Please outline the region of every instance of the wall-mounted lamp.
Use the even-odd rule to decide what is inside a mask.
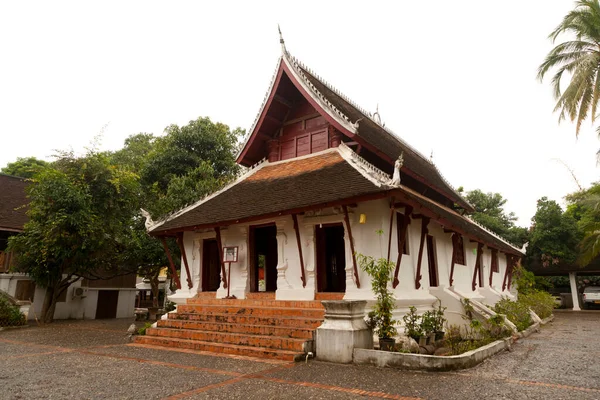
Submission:
[[[360,214],[359,219],[359,223],[361,224],[365,224],[366,222],[366,214]]]

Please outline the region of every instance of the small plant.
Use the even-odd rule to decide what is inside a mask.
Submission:
[[[529,306],[521,302],[511,300],[504,296],[500,301],[498,301],[494,307],[495,313],[503,314],[517,327],[518,331],[523,331],[534,323],[533,322],[530,313]]]
[[[424,333],[420,322],[421,318],[417,313],[416,307],[411,306],[408,313],[403,316],[403,320],[405,328],[406,335],[412,338],[418,342],[420,337],[422,337]]]
[[[146,330],[151,327],[153,323],[151,322],[146,322],[144,326],[138,329],[138,334],[140,335],[144,335],[146,334]]]
[[[395,326],[395,321],[392,313],[395,307],[395,300],[392,292],[388,286],[391,280],[391,274],[394,267],[393,263],[383,258],[375,259],[370,256],[365,256],[361,254],[357,254],[357,260],[362,270],[366,272],[371,278],[371,282],[372,290],[375,294],[377,299],[374,309],[369,315],[370,322],[378,336],[385,339],[391,338],[397,334]]]
[[[422,314],[421,319],[421,329],[422,331],[426,336],[434,332],[435,332],[435,326],[436,322],[435,311],[427,311]]]
[[[169,312],[173,311],[176,309],[176,305],[174,302],[167,300],[166,299],[164,306],[164,312],[168,313]]]
[[[17,326],[26,325],[26,320],[24,314],[21,313],[19,307],[13,304],[9,299],[4,296],[0,294],[0,327],[5,326]]]
[[[446,323],[445,314],[446,307],[442,307],[441,302],[440,300],[438,308],[433,311],[432,310],[433,316],[433,332],[434,332],[438,333],[443,332],[445,321]]]

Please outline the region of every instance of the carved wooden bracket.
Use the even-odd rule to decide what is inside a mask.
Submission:
[[[168,259],[172,277],[174,280],[176,284],[177,289],[181,289],[181,283],[178,275],[169,249],[164,236],[161,236],[160,239]]]
[[[484,245],[483,243],[478,243],[477,249],[476,260],[473,277],[472,282],[472,291],[475,291],[477,286],[477,279],[478,273],[481,279],[481,265],[482,253]]]
[[[357,288],[360,288],[360,282],[358,273],[357,266],[356,256],[354,248],[354,242],[351,229],[348,212],[347,205],[342,206],[344,213],[344,218],[346,227],[348,231],[348,235],[351,249],[353,265],[353,269]]]
[[[183,239],[183,232],[177,234],[176,239],[178,245],[181,253],[184,265],[186,272],[188,288],[190,289],[194,286],[193,285],[190,273],[187,257],[184,246]]]
[[[306,283],[305,270],[303,258],[302,248],[299,229],[298,223],[297,214],[292,214],[297,243],[299,254],[300,263],[301,271],[301,278],[303,287],[306,287]]]
[[[429,217],[421,216],[422,220],[421,229],[421,234],[419,251],[418,256],[417,268],[415,280],[415,288],[418,289],[422,286],[420,282],[422,278],[421,272],[422,258],[425,242],[425,237],[429,232],[427,227],[429,223],[430,219]]]
[[[216,226],[215,229],[216,236],[218,248],[219,248],[219,262],[221,266],[222,277],[222,281],[224,285],[223,287],[227,289],[228,285],[227,277],[223,260],[223,250],[221,236],[221,232],[220,227]]]
[[[410,216],[412,213],[413,208],[409,206],[405,206],[405,209],[402,226],[398,230],[398,256],[395,270],[394,275],[393,284],[393,288],[396,288],[399,283],[398,277],[404,248],[406,243],[408,232],[408,226],[410,223]]]

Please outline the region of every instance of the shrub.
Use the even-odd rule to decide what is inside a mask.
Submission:
[[[403,316],[403,320],[405,328],[406,335],[412,338],[417,341],[418,341],[421,336],[423,336],[423,331],[422,326],[419,321],[420,321],[421,317],[417,314],[415,306],[411,306],[408,313]]]
[[[25,324],[26,322],[24,314],[21,313],[19,307],[13,304],[4,296],[0,295],[0,327],[5,326],[20,326]]]
[[[519,294],[518,298],[518,302],[523,304],[530,308],[542,319],[550,317],[552,313],[555,306],[555,302],[554,297],[547,292],[539,290],[533,290],[526,294]]]
[[[522,331],[531,326],[533,322],[529,310],[529,306],[521,302],[516,302],[504,297],[499,301],[498,301],[494,307],[495,313],[503,314],[517,327],[518,331]]]
[[[152,326],[153,322],[146,322],[144,326],[138,329],[138,334],[140,335],[144,335],[146,334],[146,330]]]

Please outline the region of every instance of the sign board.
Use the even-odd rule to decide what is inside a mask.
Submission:
[[[238,246],[231,246],[229,247],[223,247],[223,262],[230,263],[239,261],[238,260]]]

